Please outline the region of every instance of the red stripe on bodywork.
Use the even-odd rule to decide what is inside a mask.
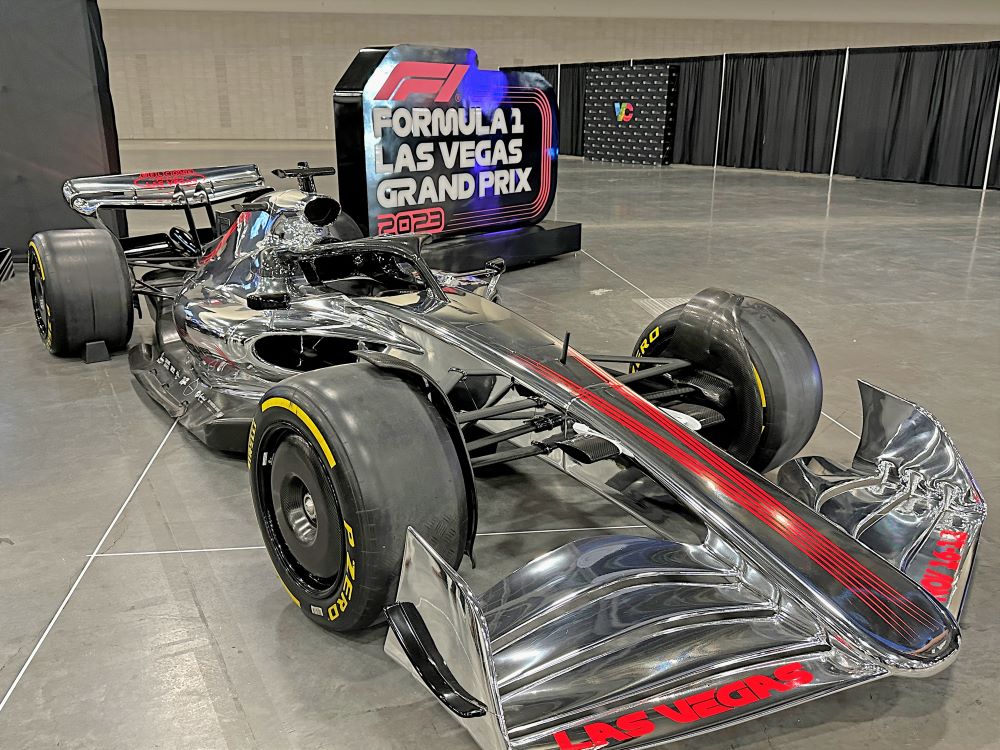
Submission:
[[[211,261],[220,253],[227,243],[232,234],[241,226],[248,222],[251,214],[246,211],[239,213],[236,219],[219,239],[213,248],[199,259],[198,264],[204,265]]]
[[[904,637],[912,637],[916,635],[909,623],[915,621],[932,626],[933,619],[888,584],[740,472],[682,427],[640,396],[578,353],[572,352],[573,359],[589,370],[684,446],[678,446],[595,392],[540,363],[524,357],[517,357],[527,366],[622,425],[694,473],[711,481],[723,493],[798,549],[852,593],[876,615]]]
[[[927,624],[934,624],[928,615],[902,596],[888,584],[844,551],[800,517],[795,514],[732,466],[683,427],[670,418],[631,389],[623,385],[592,362],[574,352],[573,358],[609,385],[613,385],[623,397],[694,452],[736,481],[743,491],[748,491],[759,502],[768,506],[770,510],[780,512],[783,518],[789,519],[796,533],[819,543],[828,554],[854,568],[862,577],[862,582],[868,582],[892,598],[896,598],[901,606],[910,610],[913,616]]]

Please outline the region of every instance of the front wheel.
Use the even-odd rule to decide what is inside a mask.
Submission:
[[[410,383],[361,362],[295,375],[269,390],[262,399],[250,431],[248,453],[255,510],[264,541],[278,575],[293,600],[309,618],[329,630],[344,632],[366,628],[380,620],[383,608],[394,601],[407,529],[410,525],[456,568],[465,549],[468,524],[466,487],[457,448],[437,408]]]
[[[749,449],[741,442],[742,454],[734,449],[733,436],[741,434],[740,424],[724,424],[706,431],[704,436],[760,472],[767,472],[781,465],[801,450],[812,436],[820,417],[823,396],[822,381],[816,356],[804,334],[788,316],[770,304],[755,298],[732,295],[735,306],[736,332],[743,340],[751,362],[747,369],[727,367],[725,349],[707,345],[708,354],[698,363],[703,372],[718,374],[725,371],[731,379],[727,382],[735,391],[755,394],[755,408],[759,409],[759,432]],[[632,356],[641,360],[632,366],[633,372],[643,367],[641,359],[646,357],[686,357],[687,352],[679,350],[672,338],[687,305],[680,305],[665,311],[650,323],[637,340]],[[717,325],[712,317],[695,315],[694,324],[713,337],[732,335],[733,331]],[[726,414],[727,422],[749,419],[746,414],[736,410]],[[732,379],[743,371],[746,375],[745,383]]]

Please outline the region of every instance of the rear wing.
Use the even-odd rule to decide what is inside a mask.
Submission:
[[[69,206],[83,216],[93,216],[101,208],[136,209],[173,209],[214,204],[243,197],[260,195],[268,190],[256,165],[247,165],[171,170],[77,178],[66,181],[63,186],[63,195]]]

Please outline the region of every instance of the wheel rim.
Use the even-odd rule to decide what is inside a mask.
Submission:
[[[285,433],[275,444],[269,480],[270,501],[266,509],[270,517],[267,525],[273,546],[285,567],[299,579],[305,587],[318,592],[328,589],[339,580],[344,560],[343,527],[336,492],[311,444],[297,433]]]
[[[49,323],[48,306],[46,300],[44,283],[41,277],[36,260],[32,253],[29,257],[29,277],[31,281],[30,286],[33,309],[37,328],[42,339],[49,344]]]

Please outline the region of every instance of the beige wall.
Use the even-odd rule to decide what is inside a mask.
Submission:
[[[360,46],[400,42],[476,48],[482,67],[743,52],[994,40],[1000,38],[1000,25],[967,25],[650,19],[370,15],[323,13],[288,13],[190,12],[104,9],[103,16],[119,135],[123,139],[332,139],[332,89]]]

